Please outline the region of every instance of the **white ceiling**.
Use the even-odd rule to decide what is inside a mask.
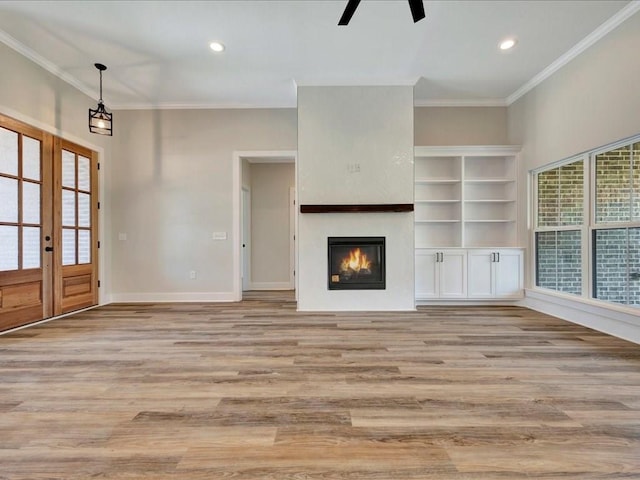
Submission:
[[[92,96],[97,97],[98,71],[92,66],[96,61],[109,66],[104,75],[104,98],[107,108],[295,107],[297,85],[415,85],[416,105],[506,105],[529,87],[640,8],[640,2],[607,0],[567,1],[424,1],[427,18],[413,25],[407,0],[363,0],[348,26],[337,25],[347,0],[129,1],[46,1],[0,1],[0,39]],[[509,35],[518,37],[518,45],[507,54],[498,50],[498,42]],[[223,54],[214,54],[207,45],[216,39],[227,46]]]

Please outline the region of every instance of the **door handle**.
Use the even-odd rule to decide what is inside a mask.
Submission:
[[[497,262],[500,262],[500,253],[498,252],[496,253],[497,257]]]
[[[491,262],[494,263],[495,261],[495,253],[491,253]]]
[[[48,246],[46,247],[45,248],[45,252],[51,252],[53,251],[53,247],[49,246]]]

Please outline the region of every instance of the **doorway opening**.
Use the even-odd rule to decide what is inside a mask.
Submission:
[[[297,226],[295,183],[296,175],[296,152],[290,151],[234,152],[234,171],[237,206],[235,222],[237,243],[234,247],[235,279],[234,297],[238,300],[256,297],[255,292],[281,292],[291,298],[296,289],[295,271],[297,259],[295,238]]]

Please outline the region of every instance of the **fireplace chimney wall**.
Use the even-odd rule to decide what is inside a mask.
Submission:
[[[297,205],[358,204],[413,204],[414,168],[413,86],[311,87],[298,87],[298,122]],[[303,311],[370,310],[414,310],[414,233],[413,212],[375,213],[324,213],[300,214],[298,209],[298,309]],[[386,238],[386,289],[374,291],[336,291],[327,289],[327,237],[381,236]]]

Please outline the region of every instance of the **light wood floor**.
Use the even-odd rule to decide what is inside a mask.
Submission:
[[[416,313],[297,314],[291,297],[251,294],[240,304],[173,304],[111,305],[0,337],[0,479],[274,479],[373,479],[377,480],[442,479],[640,479],[640,346],[520,308],[422,308]]]

